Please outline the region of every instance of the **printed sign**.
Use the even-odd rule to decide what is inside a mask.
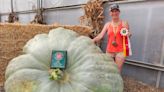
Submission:
[[[50,68],[53,69],[57,69],[57,68],[61,69],[65,69],[66,68],[67,56],[67,51],[59,51],[53,50],[52,53],[51,59],[51,63]]]

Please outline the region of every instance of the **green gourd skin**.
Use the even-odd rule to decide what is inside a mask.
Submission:
[[[6,78],[5,85],[5,91],[8,92],[123,92],[123,82],[116,65],[108,54],[103,53],[100,49],[100,48],[95,45],[89,37],[83,36],[78,35],[77,33],[71,30],[65,29],[60,27],[55,29],[50,30],[49,34],[39,34],[37,35],[32,39],[27,42],[23,49],[24,54],[17,57],[11,60],[7,67],[5,77]],[[62,79],[60,80],[50,80],[49,77],[50,75],[48,71],[49,71],[52,50],[66,50],[68,59],[67,63],[67,67],[64,71],[64,75]]]

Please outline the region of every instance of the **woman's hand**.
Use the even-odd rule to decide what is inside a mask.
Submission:
[[[92,39],[93,44],[94,43],[96,43],[102,39],[98,36]]]
[[[107,32],[108,28],[110,22],[108,23],[106,23],[102,30],[100,34],[99,34],[93,39],[92,40],[94,43],[99,42],[103,37],[106,32]]]
[[[129,25],[127,21],[123,21],[123,26],[129,30]],[[130,31],[129,31],[127,35],[129,37],[133,36],[132,35]]]
[[[127,36],[130,37],[132,36],[131,32],[128,32]]]
[[[95,43],[96,43],[95,37],[93,40],[92,38],[92,42]]]

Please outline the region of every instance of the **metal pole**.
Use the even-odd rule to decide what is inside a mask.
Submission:
[[[43,0],[40,0],[41,4],[40,3],[40,8],[43,9]]]
[[[40,0],[37,0],[37,9],[39,9],[40,5],[40,3],[39,5]]]
[[[160,71],[158,71],[156,84],[156,88],[159,88],[161,77],[162,72]]]
[[[71,5],[67,6],[55,7],[48,8],[44,8],[45,11],[49,11],[60,10],[75,9],[76,9],[80,8],[84,5],[86,4],[81,4],[77,5]],[[14,13],[21,14],[26,14],[31,13],[35,13],[37,9],[36,10],[32,10],[20,11]],[[1,13],[1,16],[5,16],[9,14],[10,13]]]
[[[159,88],[160,84],[161,76],[162,72],[160,71],[159,70],[157,77],[156,87]],[[161,55],[160,64],[163,65],[164,59],[164,39],[162,45],[162,50]]]
[[[1,13],[0,15],[0,23],[1,21]]]
[[[148,63],[143,63],[142,61],[138,61],[129,59],[126,59],[127,62],[124,63],[127,64],[137,66],[146,68],[155,70],[164,72],[164,66],[160,65],[155,65]]]
[[[11,12],[13,13],[14,12],[13,7],[13,0],[11,0]]]

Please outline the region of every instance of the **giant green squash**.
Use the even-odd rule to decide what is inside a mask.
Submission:
[[[24,54],[17,57],[11,60],[7,67],[5,77],[6,77],[5,88],[6,92],[122,92],[123,90],[123,82],[116,65],[110,57],[106,54],[102,53],[102,51],[94,44],[90,38],[83,36],[81,36],[74,32],[74,31],[62,28],[58,28],[50,31],[48,35],[46,34],[40,34],[36,35],[33,39],[29,40],[23,49]],[[50,74],[48,73],[51,59],[51,54],[52,50],[67,50],[68,55],[66,56],[68,57],[67,68],[65,69],[63,78],[60,80],[53,80],[49,79]]]

